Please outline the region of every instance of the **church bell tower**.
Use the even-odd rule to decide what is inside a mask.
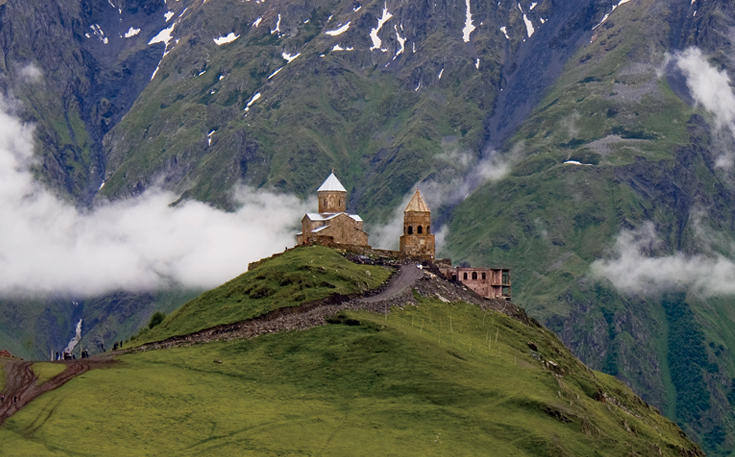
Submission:
[[[332,172],[317,191],[318,201],[318,213],[337,213],[346,212],[346,201],[347,191]]]
[[[404,255],[434,259],[435,253],[435,237],[431,232],[431,214],[429,209],[422,197],[418,188],[404,211],[404,221],[403,234],[400,238],[400,252]]]

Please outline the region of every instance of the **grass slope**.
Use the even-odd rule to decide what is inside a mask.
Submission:
[[[210,291],[187,303],[169,316],[159,325],[149,331],[145,331],[135,339],[135,344],[164,339],[171,336],[184,334],[221,324],[231,323],[257,316],[281,307],[295,306],[307,301],[323,298],[333,293],[350,294],[374,288],[383,283],[391,275],[389,271],[381,267],[358,265],[347,260],[334,250],[319,246],[297,248],[270,260],[217,288]]]
[[[352,325],[329,325],[302,332],[281,333],[249,340],[127,355],[115,367],[91,371],[35,401],[0,428],[4,455],[128,454],[225,455],[525,455],[660,455],[680,455],[679,447],[692,448],[675,425],[655,412],[614,379],[584,368],[547,330],[526,326],[499,313],[486,313],[476,306],[421,299],[419,306],[395,311],[387,316],[365,313],[347,313],[341,321]],[[551,359],[568,374],[558,378],[540,362]],[[538,345],[539,353],[528,350],[529,339]],[[598,401],[602,392],[616,400]]]
[[[41,385],[48,380],[61,373],[66,369],[66,366],[60,364],[56,364],[47,362],[42,362],[38,363],[34,363],[32,368],[35,375],[38,376],[37,385]]]

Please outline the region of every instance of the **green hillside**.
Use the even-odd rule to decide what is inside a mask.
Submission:
[[[266,262],[217,288],[205,293],[182,306],[162,322],[149,331],[145,330],[134,340],[135,344],[161,340],[174,335],[182,335],[221,324],[226,324],[255,317],[281,307],[295,306],[307,301],[317,300],[333,293],[345,295],[361,292],[377,287],[389,277],[391,271],[382,267],[354,264],[332,249],[319,246],[308,246],[291,250]]]
[[[591,263],[614,255],[612,248],[619,233],[652,224],[662,242],[647,247],[646,257],[723,253],[727,256],[735,236],[730,221],[735,192],[726,174],[715,165],[720,152],[708,112],[676,96],[670,79],[661,73],[671,29],[660,24],[660,2],[645,0],[628,5],[597,30],[591,43],[576,52],[559,78],[510,143],[523,145],[524,154],[514,162],[510,174],[500,182],[486,182],[455,209],[444,251],[457,260],[478,264],[499,263],[513,267],[515,299],[527,304],[528,311],[560,336],[576,355],[593,367],[618,377],[678,422],[714,455],[727,455],[733,450],[733,397],[734,358],[728,348],[734,344],[735,322],[731,313],[732,297],[709,297],[699,291],[671,284],[669,291],[682,292],[673,298],[654,286],[648,291],[618,290],[608,281],[591,275]]]
[[[345,313],[332,324],[305,331],[269,335],[248,340],[124,355],[112,368],[94,370],[45,395],[8,420],[0,430],[4,455],[126,454],[227,455],[319,454],[326,455],[640,455],[696,455],[697,447],[685,439],[679,429],[610,376],[588,370],[565,349],[550,331],[523,324],[497,312],[486,312],[474,305],[419,299],[419,306],[393,310],[388,316],[366,313]],[[557,371],[547,368],[546,360],[558,364]],[[538,351],[529,350],[529,340],[538,345]]]

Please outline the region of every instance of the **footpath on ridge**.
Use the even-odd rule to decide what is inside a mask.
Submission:
[[[444,280],[429,270],[415,264],[397,265],[397,271],[381,286],[363,294],[347,295],[333,294],[326,298],[292,307],[279,308],[254,318],[214,327],[189,334],[174,336],[161,341],[148,343],[125,351],[134,352],[185,346],[196,344],[237,339],[250,338],[260,335],[285,331],[303,330],[326,324],[327,318],[345,310],[361,310],[387,314],[391,307],[403,307],[409,304],[417,304],[412,291],[416,290],[421,296],[437,298],[446,302],[462,301],[476,304],[487,310],[491,309],[508,315],[527,324],[539,325],[536,321],[528,317],[524,310],[503,299],[485,299],[463,285]]]
[[[477,304],[486,310],[498,311],[527,324],[539,326],[537,322],[527,316],[524,310],[505,300],[499,299],[492,300],[483,298],[461,284],[447,281],[438,276],[431,268],[425,269],[416,264],[396,265],[397,270],[383,285],[362,294],[348,295],[333,294],[323,299],[306,303],[293,307],[280,308],[251,319],[213,327],[189,334],[177,336],[122,351],[111,351],[84,359],[52,362],[67,365],[65,370],[42,384],[37,384],[38,378],[33,371],[33,362],[13,359],[5,361],[6,384],[1,394],[4,399],[0,403],[0,424],[41,394],[59,388],[71,379],[92,369],[106,367],[115,363],[115,357],[119,354],[194,345],[218,341],[251,338],[265,334],[296,330],[304,330],[326,324],[329,317],[345,310],[361,310],[388,314],[392,307],[404,307],[409,304],[416,304],[414,290],[423,296],[436,298],[446,302],[456,302],[460,301]],[[52,407],[47,416],[53,413]]]

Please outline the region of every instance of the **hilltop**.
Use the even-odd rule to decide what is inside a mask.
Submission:
[[[423,454],[428,455],[622,455],[704,455],[675,425],[612,377],[588,369],[565,348],[556,336],[524,315],[522,310],[504,301],[487,301],[416,266],[406,265],[414,274],[406,294],[391,295],[394,306],[377,312],[343,309],[310,328],[200,344],[185,341],[157,351],[147,344],[117,357],[118,363],[87,372],[38,398],[7,420],[0,430],[4,455],[42,455],[75,453],[139,455],[166,452],[188,455],[216,452],[221,455],[289,453],[318,453],[325,455]],[[211,317],[233,306],[224,299],[235,283],[272,287],[277,295],[290,287],[271,284],[262,272],[285,267],[284,255],[264,263],[239,279],[209,292],[207,305]],[[334,266],[337,253],[304,246],[291,255],[318,269]],[[247,302],[244,306],[256,320],[266,309]],[[325,274],[322,280],[336,288],[345,276]],[[309,302],[293,306],[284,301],[285,310],[307,306]]]

